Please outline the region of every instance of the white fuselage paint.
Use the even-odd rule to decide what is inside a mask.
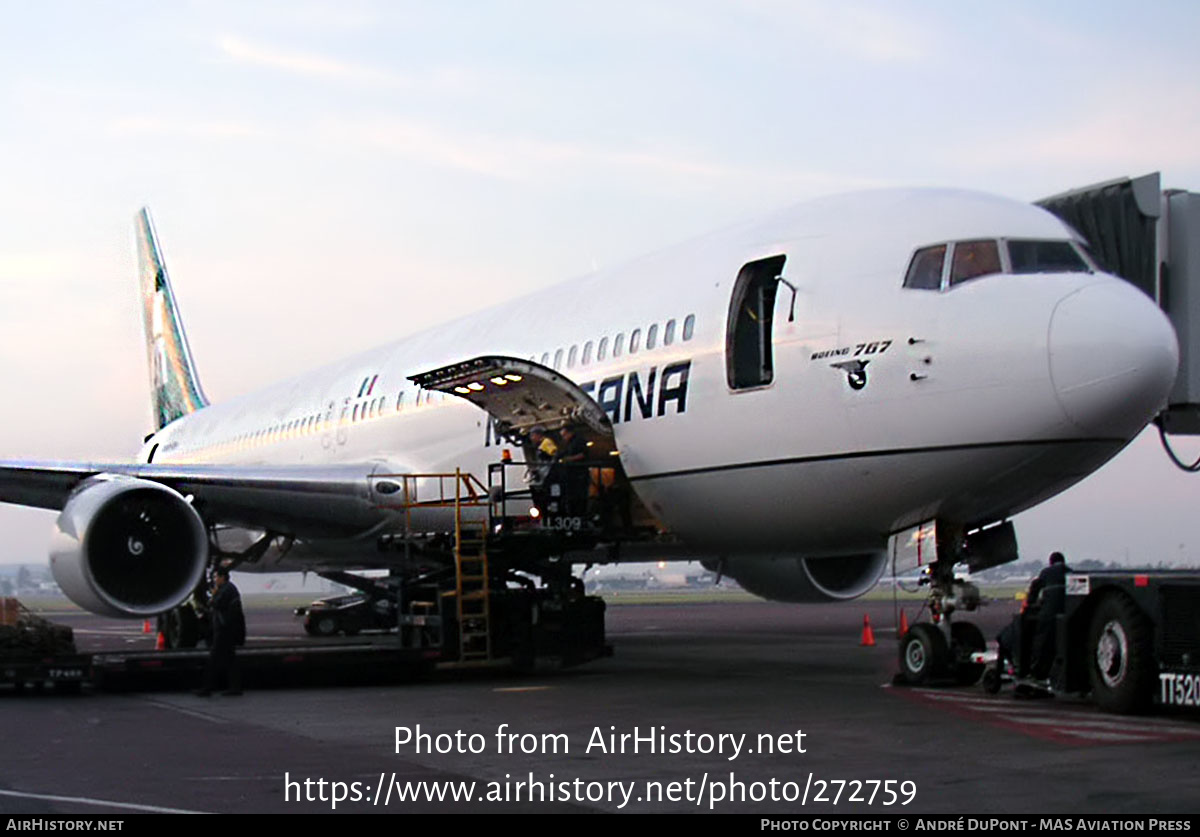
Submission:
[[[500,447],[484,447],[488,415],[457,397],[419,394],[406,377],[479,355],[565,358],[556,368],[579,385],[636,372],[643,386],[651,370],[690,360],[686,410],[668,402],[662,415],[642,419],[636,404],[627,422],[623,402],[613,430],[626,472],[647,507],[700,554],[784,550],[796,555],[833,555],[881,548],[890,533],[938,516],[977,526],[1019,512],[1082,479],[1121,449],[1162,405],[1178,359],[1173,332],[1154,304],[1126,282],[1099,272],[987,276],[941,292],[901,287],[914,250],[939,242],[1013,238],[1065,240],[1076,236],[1056,218],[1033,206],[974,193],[914,190],[856,194],[815,201],[732,229],[448,323],[232,401],[208,407],[165,426],[141,452],[156,462],[293,463],[363,463],[363,471],[437,472],[461,469],[483,476]],[[794,321],[788,321],[792,292],[781,284],[775,301],[773,382],[761,388],[734,391],[726,381],[726,327],[733,283],[744,263],[786,254],[785,278],[797,287]],[[891,344],[867,357],[867,386],[854,390],[837,363],[852,357],[858,345]],[[613,338],[641,329],[641,350],[612,357]],[[592,342],[592,362],[566,367],[568,351]],[[296,421],[303,426],[248,441],[238,437]],[[354,409],[382,397],[382,408],[353,422]],[[645,349],[647,328],[658,324],[657,347]],[[675,320],[675,342],[663,346],[664,325]],[[609,357],[596,361],[596,344],[608,337]],[[681,340],[687,316],[696,317],[692,339]],[[370,395],[358,396],[363,380],[377,376]]]

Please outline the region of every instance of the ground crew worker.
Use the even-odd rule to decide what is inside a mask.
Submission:
[[[588,471],[586,464],[589,454],[587,442],[570,424],[561,429],[563,443],[558,460],[565,465],[564,481],[566,488],[566,514],[583,516],[587,513],[588,490]]]
[[[562,481],[559,473],[560,469],[554,466],[558,456],[559,449],[553,438],[548,435],[544,427],[538,426],[532,428],[529,435],[530,441],[534,447],[534,454],[539,466],[534,470],[535,480],[532,492],[535,503],[543,513],[556,515],[561,513]]]
[[[210,653],[203,686],[196,694],[206,697],[210,696],[221,680],[225,680],[226,688],[223,694],[233,696],[242,694],[240,670],[236,661],[236,646],[244,645],[246,633],[245,621],[239,591],[231,581],[228,568],[219,567],[214,574],[213,590],[209,604],[211,627]]]
[[[1049,558],[1049,563],[1031,584],[1028,593],[1027,602],[1037,602],[1039,606],[1032,652],[1031,676],[1038,679],[1048,679],[1056,654],[1056,630],[1057,616],[1065,612],[1066,596],[1066,576],[1070,571],[1061,552],[1053,552]]]
[[[553,462],[556,458],[558,454],[558,447],[553,438],[549,436],[544,427],[536,426],[530,432],[530,438],[536,450],[537,458],[539,462]]]

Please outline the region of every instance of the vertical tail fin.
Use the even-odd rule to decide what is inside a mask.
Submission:
[[[151,398],[156,430],[185,415],[207,406],[208,402],[202,388],[195,368],[148,209],[142,207],[135,220],[144,329],[151,381]]]

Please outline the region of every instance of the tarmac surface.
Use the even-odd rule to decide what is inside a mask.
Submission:
[[[576,668],[519,676],[505,672],[447,672],[385,685],[252,690],[240,697],[201,698],[186,691],[21,695],[1,690],[0,813],[130,813],[141,811],[333,813],[332,795],[343,795],[335,813],[474,812],[870,813],[983,814],[1020,813],[1200,813],[1194,770],[1200,753],[1200,715],[1184,713],[1131,718],[1103,714],[1082,700],[1017,700],[1010,689],[991,697],[978,688],[908,689],[891,685],[897,668],[893,603],[861,602],[805,606],[750,602],[609,605],[608,629],[615,656]],[[52,618],[75,627],[80,650],[152,648],[140,625],[77,613]],[[261,609],[247,598],[249,629],[257,642],[313,642],[286,609]],[[976,621],[990,638],[1009,619],[1013,603],[985,607]],[[397,746],[396,727],[417,728],[430,737],[419,754],[411,742]],[[870,614],[877,645],[861,647],[863,613]],[[474,801],[452,801],[449,794],[471,790]],[[429,792],[448,794],[446,801],[428,801]],[[503,801],[478,801],[489,792]],[[654,732],[656,753],[644,739]]]

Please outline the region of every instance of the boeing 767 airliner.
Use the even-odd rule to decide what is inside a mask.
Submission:
[[[1080,481],[1120,451],[1163,406],[1177,370],[1178,351],[1172,326],[1150,298],[1098,267],[1079,235],[1048,211],[1017,201],[966,191],[889,189],[815,200],[407,337],[224,403],[210,404],[204,394],[148,213],[137,215],[137,233],[154,425],[135,461],[126,463],[0,462],[0,501],[61,510],[50,551],[53,574],[71,599],[96,613],[137,618],[172,611],[192,595],[213,563],[233,560],[241,570],[389,568],[395,572],[417,551],[432,557],[463,518],[415,475],[487,473],[508,448],[536,461],[530,431],[571,426],[583,433],[602,487],[622,496],[629,524],[599,529],[561,514],[543,468],[511,482],[521,526],[570,528],[539,561],[637,560],[669,551],[701,559],[760,596],[787,601],[847,600],[870,589],[885,568],[889,535],[931,520],[937,524],[939,552],[935,583],[949,596],[953,563],[996,542],[1007,519]],[[520,560],[496,558],[490,571],[499,585]],[[507,502],[506,489],[493,487],[488,502]]]

